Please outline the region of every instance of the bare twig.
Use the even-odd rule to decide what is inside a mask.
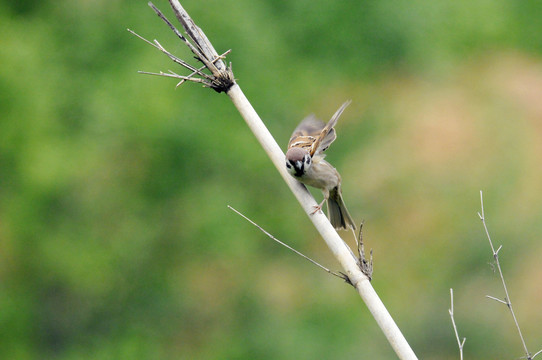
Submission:
[[[172,54],[168,51],[156,40],[152,42],[148,40],[136,33],[130,29],[126,29],[131,33],[140,39],[159,50],[168,56],[172,60],[176,63],[192,71],[202,77],[209,81],[209,85],[213,78],[209,75],[202,72],[202,70],[206,68],[205,65],[203,68],[199,69],[187,63],[183,60],[179,58]],[[146,72],[140,72],[140,73],[149,74]],[[163,73],[157,74],[162,75]]]
[[[450,287],[451,304],[451,308],[450,306],[449,312],[451,319],[456,338],[458,345],[460,353],[460,360],[463,360],[463,349],[466,338],[463,338],[461,342],[458,332],[454,318],[453,294],[453,289],[451,288]]]
[[[372,248],[370,251],[370,256],[369,260],[366,259],[363,240],[363,234],[362,229],[364,224],[363,222],[360,224],[358,237],[356,239],[358,254],[359,266],[361,271],[372,281],[373,267],[373,257]]]
[[[205,65],[199,69],[193,66],[169,52],[156,40],[152,42],[146,39],[129,29],[128,31],[142,40],[161,51],[176,63],[192,71],[188,76],[179,75],[172,72],[168,73],[161,72],[157,73],[140,71],[140,73],[154,75],[170,77],[181,79],[178,83],[177,87],[186,81],[200,83],[207,87],[213,88],[216,92],[226,92],[234,83],[234,76],[230,65],[228,68],[223,61],[225,57],[231,50],[219,55],[201,30],[188,15],[177,0],[170,0],[170,3],[178,19],[183,26],[188,36],[194,43],[193,45],[166,17],[152,2],[147,3],[155,12],[185,44],[192,51],[196,58]],[[208,69],[211,73],[211,75],[204,73],[202,69]]]
[[[500,299],[492,296],[486,295],[486,297],[499,302],[507,306],[511,314],[523,346],[526,355],[526,359],[530,360],[534,358],[528,350],[523,336],[518,322],[515,314],[513,310],[512,304],[504,278],[501,266],[499,261],[499,257],[498,253],[502,248],[502,244],[496,251],[491,239],[486,223],[485,218],[483,200],[483,194],[480,190],[481,210],[481,214],[479,211],[478,215],[481,220],[488,240],[492,251],[496,267],[499,273],[505,294],[504,299]],[[535,354],[535,356],[542,352],[542,350]]]
[[[340,278],[350,285],[353,285],[348,278],[344,273],[338,273],[331,270],[327,268],[295,249],[281,241],[264,229],[259,225],[243,214],[234,208],[229,205],[227,207],[242,217],[256,227],[271,239],[302,257],[330,274]]]
[[[496,301],[508,306],[508,302],[502,300],[498,298],[488,295],[486,295],[486,298],[488,298]]]
[[[360,295],[400,359],[418,359],[411,348],[372,286],[367,276],[360,269],[357,258],[337,233],[325,215],[321,212],[313,213],[316,202],[306,187],[291,177],[286,170],[284,163],[284,154],[236,82],[231,69],[231,64],[227,67],[203,32],[192,20],[177,0],[169,0],[177,18],[181,23],[187,34],[187,39],[176,29],[154,5],[150,5],[160,18],[165,21],[168,25],[206,67],[211,72],[212,80],[196,72],[199,77],[198,82],[210,87],[219,92],[226,92],[281,175],[328,246],[335,257],[344,269],[344,273]],[[178,78],[185,81],[195,81],[193,75]],[[160,73],[156,75],[175,77],[172,73]],[[181,65],[189,69],[192,73],[196,71],[195,66],[189,68],[181,63]],[[159,44],[150,44],[164,52]]]

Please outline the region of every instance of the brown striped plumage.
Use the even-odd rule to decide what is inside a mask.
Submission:
[[[324,152],[336,138],[335,126],[339,117],[351,101],[347,101],[339,108],[327,124],[319,120],[313,115],[306,117],[295,129],[289,141],[286,156],[286,164],[288,172],[299,181],[307,185],[321,189],[324,195],[324,200],[316,208],[315,212],[322,208],[323,203],[327,201],[328,209],[328,216],[333,226],[338,229],[356,228],[354,223],[344,204],[340,187],[341,179],[339,174],[334,167],[324,160]]]

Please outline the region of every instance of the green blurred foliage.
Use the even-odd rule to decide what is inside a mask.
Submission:
[[[143,1],[17,1],[0,1],[0,234],[0,358],[11,359],[280,359],[348,358],[391,359],[395,356],[355,291],[278,246],[226,208],[229,203],[281,239],[335,269],[336,263],[226,96],[188,83],[175,90],[173,80],[136,74],[136,70],[179,70],[165,56],[125,31],[129,28],[190,60],[191,56]],[[465,352],[469,358],[519,358],[523,351],[507,310],[484,295],[504,296],[490,265],[491,254],[478,217],[480,188],[485,191],[485,211],[494,241],[503,245],[501,256],[511,295],[528,344],[533,353],[542,347],[541,277],[542,147],[542,4],[538,1],[359,1],[233,1],[182,2],[220,51],[234,49],[230,56],[237,80],[282,147],[299,120],[311,111],[327,119],[346,98],[354,100],[337,125],[338,137],[327,157],[342,173],[345,200],[356,219],[365,219],[365,240],[375,255],[374,286],[421,359],[458,359],[457,348],[448,315],[450,286],[456,290],[455,311],[460,334],[467,337]],[[173,20],[167,2],[156,3]]]

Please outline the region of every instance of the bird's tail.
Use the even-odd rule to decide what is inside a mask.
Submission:
[[[330,191],[329,196],[327,201],[328,215],[329,220],[336,230],[340,230],[342,229],[346,230],[350,227],[355,230],[356,226],[353,220],[346,207],[342,197],[341,191],[339,187],[336,187]]]

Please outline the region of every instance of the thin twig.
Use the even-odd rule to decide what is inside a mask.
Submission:
[[[235,81],[231,66],[228,67],[218,54],[209,40],[204,33],[195,23],[181,5],[178,0],[168,0],[178,20],[182,25],[187,35],[193,42],[196,45],[197,49],[188,42],[189,47],[199,60],[203,62],[212,73],[214,78],[212,88],[218,92],[226,92],[234,85]],[[159,10],[149,1],[149,5],[155,12]],[[168,26],[175,28],[169,22]],[[161,18],[165,18],[162,14]]]
[[[182,24],[189,37],[194,43],[194,45],[182,34],[152,2],[148,3],[151,8],[185,44],[193,53],[197,60],[201,61],[205,66],[198,68],[184,61],[167,50],[156,40],[150,41],[131,30],[126,29],[131,33],[168,56],[173,61],[191,71],[188,76],[178,75],[172,72],[169,73],[159,72],[160,73],[140,71],[139,73],[152,75],[171,77],[181,79],[176,86],[177,87],[187,81],[203,84],[203,86],[211,88],[218,92],[226,92],[234,83],[234,78],[231,66],[227,67],[223,61],[224,57],[231,52],[231,49],[220,55],[216,52],[203,32],[199,29],[188,15],[181,12],[182,8],[177,0],[169,0],[177,17]],[[211,75],[204,73],[204,69],[211,71]]]
[[[188,81],[196,82],[197,83],[201,83],[205,86],[209,87],[209,85],[202,79],[179,75],[175,73],[166,73],[162,72],[158,73],[148,72],[142,71],[138,71],[138,73],[142,74],[158,76],[167,77],[177,78],[178,79],[182,79],[181,82]]]
[[[228,204],[228,208],[236,213],[242,217],[256,227],[271,239],[290,250],[319,267],[330,274],[340,278],[349,284],[353,286],[347,276],[343,273],[338,273],[331,270],[325,267],[319,263],[283,242],[278,239],[271,234],[249,218],[234,208],[229,205]]]
[[[201,52],[196,49],[180,32],[166,17],[152,2],[147,3],[155,12],[170,28],[185,44],[196,56],[200,59],[204,57],[201,53]]]
[[[454,318],[453,294],[453,289],[451,288],[450,287],[451,304],[451,308],[450,306],[449,312],[451,319],[456,338],[458,345],[460,353],[460,360],[463,360],[463,349],[466,338],[463,338],[462,342],[460,340],[458,332]]]
[[[156,40],[152,42],[146,39],[133,31],[134,30],[126,29],[131,33],[142,40],[159,50],[168,56],[171,60],[180,65],[193,72],[187,76],[178,75],[170,70],[168,74],[161,71],[159,73],[143,71],[138,71],[138,73],[143,74],[177,78],[182,79],[177,85],[176,88],[185,81],[189,81],[202,84],[206,87],[213,87],[213,82],[214,78],[210,75],[204,73],[202,70],[208,68],[204,66],[198,69],[172,54],[168,51]],[[201,78],[194,77],[197,73]]]
[[[199,69],[187,63],[183,60],[179,58],[172,54],[168,51],[156,40],[152,42],[143,37],[132,30],[131,29],[127,29],[129,32],[145,42],[159,50],[168,56],[172,60],[176,63],[188,69],[197,73],[197,74],[210,80],[212,80],[212,76],[204,73]],[[204,70],[207,67],[203,67]]]
[[[508,306],[508,303],[507,302],[495,297],[488,295],[486,295],[486,298],[488,298],[501,303]]]
[[[362,221],[359,228],[359,233],[356,239],[357,248],[358,254],[359,266],[361,271],[372,281],[373,267],[373,253],[371,248],[370,252],[370,257],[368,261],[365,255],[363,237],[363,233],[362,231],[364,223]]]
[[[526,355],[526,359],[530,360],[534,358],[528,350],[523,336],[520,327],[513,309],[503,274],[502,269],[500,265],[499,258],[498,254],[502,247],[502,244],[496,251],[491,238],[486,224],[485,217],[483,199],[483,194],[480,190],[481,209],[481,213],[477,213],[481,220],[488,240],[493,254],[494,261],[499,273],[504,290],[505,294],[504,300],[497,298],[492,296],[486,295],[486,297],[504,304],[508,307],[512,316],[520,338]]]

